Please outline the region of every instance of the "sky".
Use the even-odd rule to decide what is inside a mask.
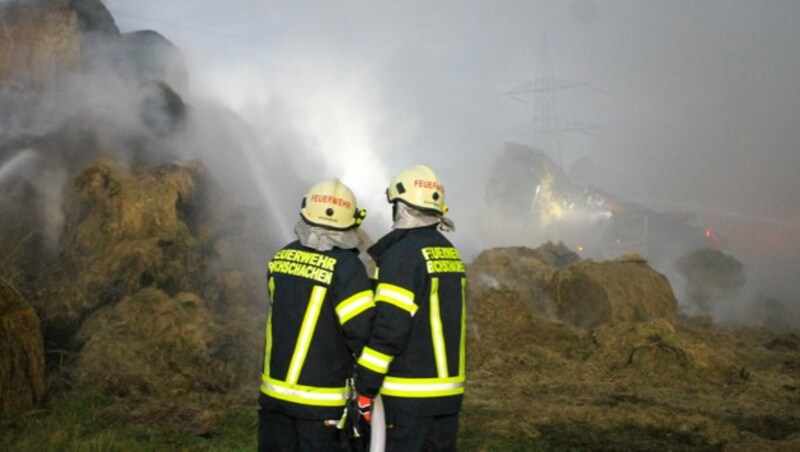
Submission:
[[[800,286],[794,279],[800,267],[800,1],[659,1],[651,0],[475,1],[301,1],[205,0],[174,2],[147,0],[106,0],[122,32],[153,28],[182,49],[190,69],[189,102],[216,102],[237,113],[252,129],[259,148],[250,166],[290,164],[307,183],[336,175],[353,188],[360,203],[371,211],[365,226],[374,237],[388,230],[390,220],[382,191],[395,173],[418,162],[430,165],[445,183],[451,215],[462,234],[453,238],[472,254],[483,246],[480,224],[489,169],[507,140],[541,147],[568,170],[578,160],[593,162],[592,184],[661,210],[692,212],[702,224],[727,234],[732,252],[743,257],[754,279],[781,286],[773,296],[798,297]],[[550,103],[559,119],[592,126],[590,133],[562,132],[558,147],[552,137],[537,132],[531,121],[544,111],[528,94],[514,99],[504,94],[538,78],[578,82],[579,87],[556,91]],[[303,185],[271,192],[280,199],[300,199]]]

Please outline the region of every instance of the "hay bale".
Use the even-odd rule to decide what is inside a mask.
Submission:
[[[182,292],[202,293],[208,279],[205,236],[208,232],[203,219],[204,201],[198,191],[204,173],[202,167],[195,165],[128,166],[107,158],[102,158],[82,172],[74,181],[66,209],[68,229],[64,236],[62,260],[48,283],[49,292],[42,295],[36,304],[48,329],[48,336],[70,336],[87,315],[103,305],[112,303],[145,287],[156,287],[172,295]]]
[[[552,318],[553,309],[548,296],[547,288],[557,262],[569,260],[569,251],[565,246],[548,243],[537,249],[532,249],[525,247],[508,247],[485,250],[467,267],[468,287],[468,299],[473,301],[485,298],[495,291],[505,292],[509,296],[515,297],[532,310],[535,316],[542,318]]]
[[[41,398],[45,385],[44,346],[41,333],[39,320],[35,312],[15,289],[0,278],[0,417],[10,417],[32,409]]]
[[[188,234],[188,227],[181,216],[180,205],[191,204],[196,190],[197,177],[203,170],[195,165],[164,165],[149,167],[128,166],[108,158],[102,158],[86,169],[75,180],[74,189],[84,207],[81,211],[72,213],[81,217],[76,233],[76,246],[92,250],[97,247],[95,239],[100,238],[105,241],[135,240],[155,236],[179,236]]]
[[[677,318],[677,302],[667,278],[649,267],[644,259],[637,255],[629,255],[610,261],[599,262],[585,261],[574,264],[555,272],[550,287],[550,295],[554,303],[556,316],[564,322],[590,329],[606,323],[646,321],[656,319],[664,319],[673,324]]]
[[[148,288],[122,300],[116,306],[102,309],[84,322],[76,337],[84,344],[72,371],[76,388],[90,392],[100,392],[127,397],[181,396],[194,391],[223,390],[231,386],[237,376],[222,361],[214,358],[215,339],[220,332],[218,323],[197,295],[183,292],[173,297],[153,288]]]
[[[82,343],[82,348],[70,370],[74,390],[79,394],[94,396],[98,394],[113,395],[117,402],[106,408],[106,415],[121,422],[168,425],[189,433],[206,432],[218,422],[214,413],[218,413],[244,390],[252,391],[250,384],[258,379],[263,349],[263,314],[240,306],[228,310],[223,316],[215,314],[200,297],[191,293],[180,293],[172,297],[155,288],[146,288],[114,305],[101,308],[84,322],[75,339]]]
[[[548,242],[533,250],[533,254],[540,260],[559,268],[564,267],[575,262],[580,261],[580,256],[575,252],[571,250],[561,242],[555,244],[552,242]]]
[[[119,36],[120,32],[113,17],[101,0],[70,0],[70,5],[75,12],[80,28],[84,33],[98,33],[106,36],[110,36],[114,37]]]
[[[14,79],[16,83],[38,88],[52,86],[54,76],[62,76],[78,66],[80,57],[80,41],[81,35],[76,15],[70,7],[68,0],[43,1],[42,0],[6,2],[0,6],[0,24],[2,24],[4,39],[0,40],[0,81]]]
[[[188,69],[182,52],[171,42],[161,34],[152,30],[140,30],[123,34],[121,38],[120,49],[121,54],[120,69],[123,73],[133,75],[139,83],[149,80],[158,80],[163,82],[179,95],[185,96],[188,91]]]
[[[687,283],[687,294],[689,299],[704,311],[708,312],[715,301],[735,296],[745,283],[745,277],[742,263],[734,257],[712,248],[704,248],[690,253],[680,258],[675,264],[678,271],[685,279]]]

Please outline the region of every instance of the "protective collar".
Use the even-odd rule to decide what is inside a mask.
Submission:
[[[455,231],[455,226],[453,221],[448,218],[441,215],[424,212],[414,208],[402,202],[395,202],[395,207],[393,229],[411,229],[438,224],[438,230],[445,232],[450,232]]]
[[[341,231],[328,229],[311,225],[300,219],[296,225],[294,231],[300,242],[304,246],[320,251],[328,251],[336,247],[344,249],[352,249],[356,248],[361,244],[361,240],[355,228]]]

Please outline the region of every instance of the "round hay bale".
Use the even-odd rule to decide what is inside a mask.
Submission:
[[[124,56],[119,63],[121,67],[117,69],[133,76],[140,82],[151,80],[158,80],[164,82],[179,95],[186,95],[188,90],[188,69],[182,52],[170,41],[158,32],[151,30],[140,30],[122,34],[121,50]]]
[[[53,1],[17,1],[0,3],[0,23],[3,29],[4,39],[0,40],[0,80],[16,78],[17,82],[32,87],[48,87],[53,81],[53,76],[60,77],[78,67],[80,54],[80,40],[81,34],[76,18],[67,0]]]
[[[75,12],[81,31],[85,32],[93,32],[100,33],[107,36],[119,36],[120,32],[113,17],[110,12],[101,0],[70,0],[69,2],[71,7]]]
[[[197,189],[198,173],[204,170],[189,165],[129,166],[108,158],[102,158],[86,169],[75,179],[74,188],[80,199],[77,211],[71,213],[79,222],[76,233],[76,245],[91,249],[98,237],[114,242],[122,240],[134,240],[162,236],[184,236],[189,232],[182,216],[181,205],[192,204]]]
[[[86,316],[103,305],[112,304],[144,287],[156,287],[172,295],[182,292],[202,293],[208,279],[203,222],[204,201],[199,194],[202,168],[189,165],[129,166],[104,157],[87,168],[74,180],[66,209],[68,229],[64,235],[62,259],[48,282],[49,293],[35,304],[47,329],[48,338],[58,342],[72,335]]]
[[[555,244],[552,242],[548,242],[533,250],[534,255],[538,257],[538,259],[560,268],[576,262],[580,261],[580,256],[575,252],[571,250],[561,242]]]
[[[517,299],[530,308],[537,317],[546,318],[552,318],[552,308],[547,291],[547,286],[555,268],[552,262],[554,254],[547,244],[539,249],[532,249],[524,247],[508,247],[485,250],[467,267],[468,287],[468,300],[484,299],[494,291],[502,291]]]
[[[686,280],[688,298],[705,312],[709,311],[713,302],[736,295],[746,282],[742,263],[734,257],[712,248],[704,248],[688,254],[680,258],[675,264],[678,271]]]
[[[641,256],[632,255],[605,262],[583,261],[556,271],[549,287],[555,313],[558,319],[566,323],[590,329],[608,323],[646,321],[656,319],[664,319],[673,324],[676,322],[678,310],[677,301],[666,277],[652,269]]]
[[[0,278],[0,417],[11,417],[32,409],[39,401],[45,386],[45,372],[44,345],[40,329],[40,322],[35,312],[11,285]]]
[[[238,376],[225,361],[214,356],[216,338],[220,333],[219,324],[196,295],[182,292],[173,298],[155,288],[146,288],[114,305],[101,310],[84,322],[77,336],[84,344],[73,369],[74,382],[77,388],[93,393],[98,391],[125,397],[156,396],[177,396],[197,391],[222,391],[231,386]]]

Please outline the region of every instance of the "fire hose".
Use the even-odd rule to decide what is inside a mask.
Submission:
[[[377,395],[374,400],[372,411],[370,439],[370,443],[369,452],[384,452],[385,448],[386,433],[385,414],[381,396]]]

